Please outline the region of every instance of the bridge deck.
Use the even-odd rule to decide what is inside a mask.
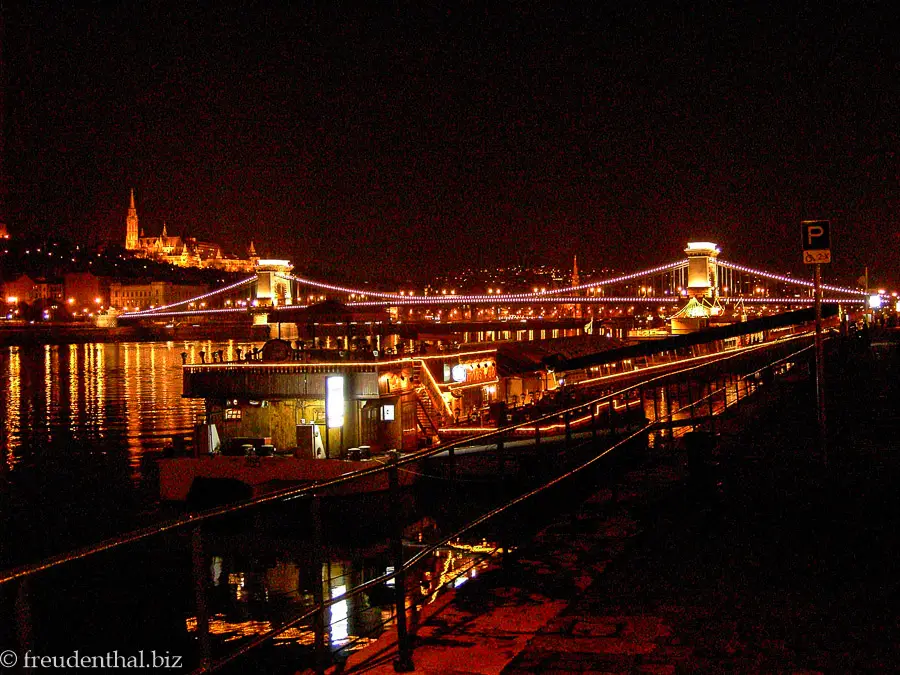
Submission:
[[[683,456],[677,452],[630,473],[619,493],[601,492],[550,525],[520,552],[510,572],[498,569],[466,584],[419,622],[414,658],[419,673],[644,672],[810,672],[893,671],[900,665],[900,628],[891,604],[900,589],[900,542],[891,519],[900,504],[895,478],[900,474],[900,459],[895,452],[900,390],[900,358],[896,334],[891,345],[834,365],[829,371],[829,467],[824,470],[811,433],[815,428],[810,383],[782,383],[765,396],[731,412],[720,441],[722,492],[702,499],[686,488]],[[395,650],[389,637],[352,657],[342,672],[392,673]]]

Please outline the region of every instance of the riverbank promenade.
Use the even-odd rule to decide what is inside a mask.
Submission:
[[[900,536],[895,515],[900,512],[900,351],[898,333],[872,334],[871,347],[857,343],[833,353],[827,364],[828,440],[825,456],[817,445],[813,385],[807,377],[781,381],[733,410],[719,424],[713,490],[695,489],[682,444],[655,452],[642,466],[627,473],[615,491],[604,488],[543,528],[529,544],[517,550],[509,567],[497,566],[430,606],[417,623],[412,658],[416,673],[442,674],[607,673],[813,673],[900,672],[900,621],[895,609],[900,598]],[[393,673],[397,642],[389,634],[330,673]]]

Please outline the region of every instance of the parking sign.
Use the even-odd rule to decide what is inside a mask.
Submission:
[[[803,260],[805,264],[822,264],[831,262],[830,233],[830,221],[821,220],[817,221],[801,221]]]

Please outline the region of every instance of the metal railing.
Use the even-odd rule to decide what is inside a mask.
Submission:
[[[406,624],[405,579],[407,572],[438,549],[488,521],[581,472],[637,438],[660,429],[674,429],[679,414],[688,414],[694,428],[705,419],[697,413],[707,409],[706,419],[712,429],[717,410],[713,400],[722,396],[721,412],[741,401],[740,384],[803,357],[812,345],[800,346],[801,342],[813,339],[806,333],[724,354],[719,358],[655,376],[533,420],[419,451],[405,456],[395,455],[391,462],[307,486],[281,489],[249,500],[186,515],[129,532],[36,562],[0,572],[0,586],[19,581],[15,602],[17,633],[26,644],[31,631],[27,584],[34,577],[55,568],[179,530],[191,529],[191,553],[200,655],[200,663],[194,673],[212,672],[303,622],[313,621],[318,672],[325,672],[325,612],[335,604],[394,579],[399,655],[396,665],[398,670],[411,670],[412,648]],[[287,622],[249,640],[238,649],[213,661],[209,635],[202,525],[232,514],[245,513],[265,505],[310,499],[314,548],[321,560],[324,554],[321,501],[330,489],[387,471],[390,490],[395,495],[400,488],[398,472],[404,467],[444,454],[453,466],[459,452],[473,450],[492,451],[502,458],[516,454],[525,434],[531,447],[569,451],[595,443],[602,432],[610,442],[608,446],[536,487],[484,513],[407,559],[403,560],[399,501],[391,497],[391,547],[395,571],[375,577],[330,600],[324,600],[321,585],[315,583],[314,607]],[[778,357],[739,376],[733,373],[746,361],[758,366],[759,357],[776,350]],[[680,392],[674,397],[679,403],[676,409],[672,403],[671,388],[687,382],[688,403],[680,406]],[[700,382],[699,396],[693,397],[692,379]],[[737,382],[734,396],[729,404],[729,386]],[[643,414],[631,415],[636,402]],[[753,392],[745,385],[744,398]],[[500,548],[509,551],[508,542]],[[652,420],[645,414],[653,410]]]

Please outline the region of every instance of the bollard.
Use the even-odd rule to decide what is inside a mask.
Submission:
[[[412,672],[414,668],[410,638],[407,627],[405,587],[406,574],[404,568],[402,533],[402,517],[400,512],[398,468],[399,452],[393,455],[388,471],[389,481],[392,549],[394,566],[396,572],[395,583],[395,605],[398,641],[398,655],[393,664],[395,672]]]
[[[209,617],[206,599],[206,577],[203,556],[203,550],[201,526],[197,524],[192,533],[192,568],[197,616],[197,630],[200,649],[200,659],[201,669],[208,670],[211,662],[211,653],[209,633]]]

